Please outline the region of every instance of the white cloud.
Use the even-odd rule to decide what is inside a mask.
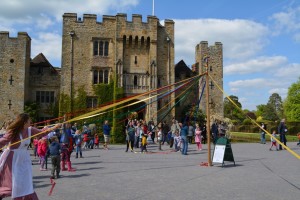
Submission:
[[[300,30],[300,6],[296,7],[290,7],[283,12],[276,13],[271,16],[271,20],[274,20],[275,25],[274,26],[274,34],[289,33],[293,34],[293,39],[297,42],[299,42],[300,40],[299,32]]]
[[[266,73],[279,67],[287,63],[287,58],[283,56],[274,56],[272,57],[258,57],[244,62],[234,63],[227,66],[224,66],[224,75],[237,74],[248,74],[262,72]]]
[[[32,53],[31,57],[35,57],[37,55],[42,52],[49,61],[53,66],[53,62],[60,63],[61,58],[62,40],[60,35],[55,33],[40,32],[38,33],[37,34],[37,38],[32,38],[32,46],[31,44],[32,50],[31,54]]]
[[[55,22],[49,17],[45,14],[40,14],[41,17],[37,19],[37,25],[36,23],[37,28],[44,30],[48,28],[50,26],[55,24]]]
[[[11,21],[11,23],[31,23],[32,19],[36,19],[41,18],[41,14],[51,15],[55,17],[58,21],[61,21],[63,13],[69,12],[83,14],[83,13],[94,14],[102,14],[106,13],[110,10],[122,10],[128,7],[135,6],[139,3],[139,0],[116,0],[112,1],[102,0],[84,0],[86,1],[78,0],[50,0],[46,1],[38,0],[10,0],[1,2],[0,13],[0,21]]]
[[[290,81],[293,80],[297,80],[300,76],[300,64],[298,63],[294,63],[292,64],[286,64],[286,65],[279,68],[274,75],[275,77],[284,78]]]
[[[195,46],[202,41],[208,41],[209,43],[222,42],[224,50],[223,51],[224,57],[235,60],[248,58],[251,56],[255,55],[262,50],[266,43],[266,37],[268,33],[268,28],[261,24],[248,20],[243,20],[237,19],[233,20],[217,19],[203,19],[177,20],[175,18],[175,40],[176,62],[184,58],[186,63],[190,64],[194,63]]]
[[[287,95],[288,91],[288,88],[273,88],[268,91],[269,95],[272,95],[273,93],[277,93],[283,98],[281,99],[285,99]]]
[[[276,28],[280,30],[291,31],[295,30],[300,29],[300,5],[299,7],[293,8],[288,8],[285,12],[281,12],[273,14],[271,17],[275,22]]]

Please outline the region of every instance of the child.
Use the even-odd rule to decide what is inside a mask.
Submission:
[[[37,137],[35,137],[33,141],[34,149],[34,153],[35,159],[38,155],[37,153],[38,147],[38,143],[39,141]]]
[[[84,146],[83,144],[85,150],[86,148],[87,150],[88,146],[89,140],[87,132],[85,132],[83,136]]]
[[[297,144],[298,145],[300,145],[300,132],[296,135],[298,136],[298,140],[299,140]]]
[[[39,140],[38,145],[38,154],[40,158],[40,170],[42,171],[46,171],[46,168],[44,168],[45,163],[46,159],[46,155],[48,146],[47,137],[43,137],[43,138]]]
[[[160,126],[157,133],[158,148],[158,150],[163,150],[161,149],[162,137],[162,129]]]
[[[271,144],[270,151],[272,151],[272,147],[275,146],[277,151],[278,151],[276,140],[273,138],[276,138],[276,131],[274,130],[272,134],[273,137],[271,137]]]
[[[82,146],[82,137],[81,132],[80,130],[76,130],[74,137],[75,141],[76,149],[76,157],[74,158],[78,158],[78,153],[80,154],[80,158],[83,158],[82,153],[81,144]]]
[[[178,129],[176,129],[174,138],[175,146],[175,150],[176,152],[180,151],[181,147],[180,149],[181,143],[181,137],[180,137]]]
[[[195,135],[195,143],[197,144],[197,148],[198,150],[202,150],[201,137],[201,132],[202,132],[199,126],[199,124],[196,124]]]
[[[95,148],[97,148],[98,150],[99,146],[99,138],[98,134],[95,134],[95,144],[94,142]]]
[[[142,134],[141,146],[141,150],[142,154],[145,149],[145,152],[147,152],[147,147],[146,149],[147,143],[147,136],[149,136],[145,133]]]
[[[51,177],[52,179],[59,178],[60,168],[60,152],[61,148],[59,143],[58,142],[58,138],[55,136],[54,136],[50,138],[51,142],[51,144],[49,146],[48,153],[46,153],[50,156],[52,164],[51,175],[52,175]],[[54,176],[55,172],[56,170],[56,177]]]

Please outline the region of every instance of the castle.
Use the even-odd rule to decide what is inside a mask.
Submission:
[[[17,114],[23,112],[25,102],[38,102],[41,106],[40,120],[53,117],[54,113],[49,112],[49,107],[59,100],[59,96],[69,97],[71,101],[67,108],[60,105],[60,114],[69,111],[74,111],[74,99],[79,88],[83,88],[86,93],[86,108],[99,106],[98,98],[93,87],[100,84],[108,84],[113,81],[116,87],[123,89],[125,97],[139,94],[172,84],[176,81],[184,79],[193,75],[192,70],[187,67],[185,63],[181,63],[181,67],[175,68],[174,59],[174,21],[167,19],[162,26],[156,16],[147,16],[147,22],[143,22],[141,15],[132,15],[132,21],[127,21],[127,14],[118,14],[114,16],[103,16],[102,22],[97,22],[97,16],[92,14],[84,14],[82,19],[73,13],[64,13],[63,18],[62,49],[62,68],[56,68],[51,65],[43,54],[39,54],[34,59],[30,59],[31,40],[27,33],[20,32],[17,38],[10,38],[8,32],[0,32],[0,71],[1,75],[0,84],[1,99],[0,104],[1,111],[0,123],[9,118],[13,118]],[[204,73],[208,64],[203,62],[204,57],[209,57],[209,70],[212,77],[223,87],[223,62],[222,43],[216,42],[214,46],[208,46],[208,42],[201,42],[196,46],[195,55],[196,63],[193,68],[194,73]],[[155,93],[137,98],[135,102],[151,96],[155,96],[145,101],[142,105],[149,104],[139,116],[148,120],[152,118],[157,121],[156,111],[177,97],[173,93],[164,100],[157,100]],[[218,92],[211,81],[210,86],[210,102],[212,113],[217,113],[223,116],[223,98],[222,93]],[[179,112],[173,109],[169,116],[179,116]],[[201,99],[201,107],[205,112],[205,98]],[[191,102],[187,100],[181,106],[187,105]],[[198,92],[195,96],[199,97]]]

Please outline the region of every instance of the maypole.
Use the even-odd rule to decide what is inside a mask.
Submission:
[[[209,57],[207,55],[204,59],[206,63],[206,95],[206,122],[207,140],[208,158],[208,166],[212,166],[211,155],[211,150],[210,133],[210,117],[209,100],[209,72],[208,61]]]

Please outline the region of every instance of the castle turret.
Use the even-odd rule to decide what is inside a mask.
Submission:
[[[28,89],[29,81],[30,54],[31,44],[31,39],[26,32],[19,32],[17,37],[9,37],[9,32],[0,32],[0,48],[1,52],[0,61],[0,107],[1,112],[0,119],[0,124],[7,119],[13,119],[20,113],[24,112],[24,104],[29,98],[29,93]]]

